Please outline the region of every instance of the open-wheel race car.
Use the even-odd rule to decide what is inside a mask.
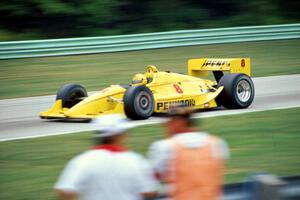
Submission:
[[[125,85],[112,85],[89,96],[87,94],[85,88],[77,84],[66,84],[58,90],[55,105],[49,110],[41,113],[40,117],[46,119],[56,119],[60,118],[71,119],[92,119],[102,115],[116,113],[125,114],[128,118],[135,119],[146,119],[156,113],[165,113],[174,106],[180,104],[197,109],[208,109],[220,106],[230,109],[236,109],[247,108],[252,102],[254,98],[254,85],[250,77],[251,70],[249,58],[237,58],[225,59],[203,58],[201,59],[192,59],[188,60],[188,75],[166,71],[160,71],[154,66],[150,65],[146,67],[146,71],[142,74],[136,74],[133,78],[131,84]],[[215,80],[209,80],[201,78],[207,76],[209,71],[213,73]]]

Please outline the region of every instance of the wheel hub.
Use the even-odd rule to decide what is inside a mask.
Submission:
[[[251,87],[249,82],[245,80],[241,80],[238,84],[236,90],[238,99],[242,102],[246,102],[250,99],[252,92]]]
[[[151,98],[148,93],[144,92],[140,92],[137,97],[136,100],[137,100],[137,104],[145,113],[151,110],[150,101]]]

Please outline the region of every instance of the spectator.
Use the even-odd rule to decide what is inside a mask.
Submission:
[[[155,142],[150,146],[149,153],[150,162],[151,162],[156,172],[158,178],[168,184],[167,191],[169,196],[176,200],[212,200],[221,199],[222,195],[222,187],[221,189],[224,164],[224,159],[229,158],[229,152],[225,141],[217,137],[204,132],[196,131],[191,118],[191,112],[185,108],[181,107],[178,107],[170,112],[170,118],[166,124],[167,133],[165,139]]]
[[[124,145],[127,134],[124,133],[133,126],[124,118],[120,115],[107,115],[95,120],[95,124],[97,128],[95,140],[97,141],[97,146],[75,157],[68,163],[55,186],[60,198],[64,200],[80,199],[87,200],[137,200],[154,196],[157,185],[152,169],[146,160],[138,154],[128,150]]]

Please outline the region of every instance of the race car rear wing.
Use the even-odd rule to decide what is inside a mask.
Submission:
[[[251,73],[250,58],[225,58],[227,59],[219,58],[202,58],[198,59],[189,59],[188,62],[188,75],[193,76],[199,77],[200,76],[207,76],[209,71],[212,71],[214,75],[217,82],[219,82],[220,78],[223,76],[223,72],[236,73],[242,73],[251,76]]]

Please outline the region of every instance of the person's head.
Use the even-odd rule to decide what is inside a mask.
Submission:
[[[170,110],[168,114],[169,118],[167,122],[166,123],[167,132],[167,136],[171,136],[178,133],[189,132],[194,130],[194,126],[193,119],[191,119],[192,112],[189,108],[182,106],[177,106]]]
[[[112,114],[108,115],[105,115],[94,120],[93,119],[93,123],[96,129],[95,132],[95,138],[96,144],[106,144],[104,145],[113,144],[122,144],[126,141],[127,135],[127,130],[133,128],[134,126],[133,124],[128,121],[125,117],[119,114]]]
[[[143,85],[147,84],[147,77],[145,75],[141,74],[135,74],[132,80],[132,85],[135,86],[139,85]]]

